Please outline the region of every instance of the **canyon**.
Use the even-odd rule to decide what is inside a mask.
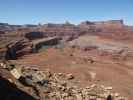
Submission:
[[[46,99],[47,100],[132,100],[133,98],[133,48],[133,26],[125,25],[123,20],[111,20],[107,21],[94,21],[96,22],[88,21],[84,21],[77,25],[72,24],[68,22],[61,24],[57,24],[51,23],[40,25],[29,25],[31,24],[23,25],[11,25],[7,23],[0,23],[0,63],[1,61],[0,70],[0,76],[4,78],[10,82],[16,85],[16,87],[37,99],[42,100]],[[12,69],[12,65],[16,67]]]

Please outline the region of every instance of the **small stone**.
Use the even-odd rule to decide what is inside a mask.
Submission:
[[[117,97],[119,96],[119,93],[114,93],[114,96]]]
[[[15,67],[14,69],[13,69],[10,71],[13,76],[17,79],[18,79],[22,76],[21,75]]]
[[[64,74],[62,73],[58,73],[59,76],[62,76]]]
[[[65,91],[66,89],[63,85],[61,88],[62,91]]]
[[[25,77],[20,77],[19,80],[23,85],[28,86],[33,86],[34,85],[34,81],[33,83],[32,79]]]
[[[82,98],[81,94],[76,94],[76,96],[77,100],[82,100]]]
[[[7,68],[6,64],[2,63],[0,63],[0,66],[4,68]]]
[[[63,86],[66,86],[67,85],[66,81],[62,81],[60,84]]]
[[[62,97],[67,97],[68,95],[68,93],[64,93],[63,92]]]
[[[52,81],[51,86],[56,87],[57,86],[55,82],[54,84]]]
[[[96,100],[97,99],[96,96],[91,96],[90,95],[89,100]]]
[[[114,88],[110,87],[105,87],[106,90],[112,90]]]
[[[46,73],[43,74],[46,74],[46,77],[50,78],[52,75],[50,71],[48,69]]]
[[[57,94],[54,92],[53,92],[48,94],[52,97],[53,97]]]
[[[93,84],[89,87],[93,88],[97,85],[95,84]]]
[[[75,77],[71,74],[69,74],[66,76],[68,80],[70,80],[74,78]]]
[[[45,87],[49,84],[49,80],[44,80],[36,82],[41,86],[45,86]]]
[[[9,82],[13,83],[13,80],[12,79],[8,79]]]
[[[44,72],[38,71],[36,72],[32,72],[31,74],[32,76],[32,80],[35,82],[39,82],[45,79],[46,79],[46,75],[44,74],[42,73]]]

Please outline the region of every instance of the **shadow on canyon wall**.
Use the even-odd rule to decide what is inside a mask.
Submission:
[[[19,89],[12,83],[11,83],[5,79],[0,76],[0,100],[36,100],[36,99],[24,92]]]

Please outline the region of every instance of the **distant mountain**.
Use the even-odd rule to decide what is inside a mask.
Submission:
[[[11,25],[7,23],[0,23],[0,30],[3,31],[12,31],[22,28],[28,28],[37,27],[37,25],[28,24],[24,25]]]

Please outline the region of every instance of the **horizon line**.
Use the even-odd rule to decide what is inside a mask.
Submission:
[[[74,25],[78,25],[82,23],[83,22],[89,21],[90,22],[102,22],[115,21],[122,21],[125,26],[133,26],[133,24],[127,24],[125,20],[121,19],[111,19],[107,20],[83,20],[85,21],[82,20],[78,22],[71,21],[67,20],[56,22],[58,21],[49,22],[51,21],[47,22],[49,21],[42,22],[30,23],[20,24],[16,23],[6,22],[0,21],[0,23],[11,25],[23,25],[21,26],[26,25],[37,25],[42,24],[40,25],[51,24],[64,24],[68,22],[69,23]]]

